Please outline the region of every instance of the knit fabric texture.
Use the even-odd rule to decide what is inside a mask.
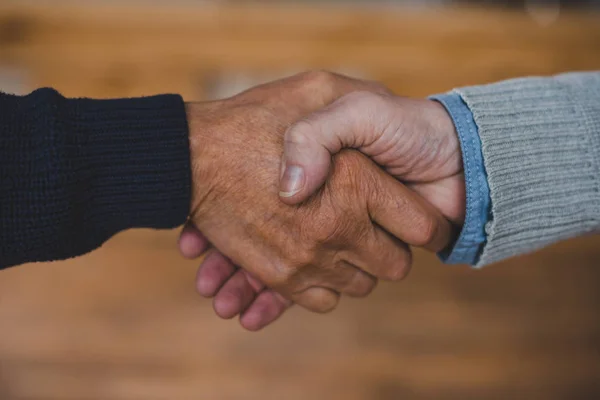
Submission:
[[[184,104],[178,95],[167,95],[145,98],[112,100],[68,99],[51,89],[40,89],[26,96],[0,95],[0,268],[31,262],[66,259],[86,253],[98,247],[117,232],[131,228],[173,228],[183,223],[189,213],[190,199],[190,161],[187,123]]]
[[[483,156],[491,197],[491,217],[486,226],[487,240],[477,265],[482,266],[517,255],[531,252],[561,240],[600,231],[600,72],[580,72],[546,78],[538,77],[516,79],[493,84],[455,89],[472,111],[481,139]]]

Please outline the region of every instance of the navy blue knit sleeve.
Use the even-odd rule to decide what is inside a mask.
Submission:
[[[131,228],[172,228],[184,223],[189,212],[191,176],[187,121],[183,100],[178,95],[166,95],[144,98],[110,100],[66,99],[53,89],[40,89],[26,96],[15,96],[0,93],[0,268],[31,262],[67,259],[94,250],[119,231]]]

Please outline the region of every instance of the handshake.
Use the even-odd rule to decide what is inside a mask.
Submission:
[[[206,103],[190,103],[185,106],[189,123],[193,188],[190,218],[180,237],[179,249],[186,258],[198,258],[210,248],[197,273],[197,289],[201,295],[214,298],[214,309],[221,318],[239,317],[245,329],[257,330],[269,325],[294,303],[314,312],[326,313],[335,308],[342,294],[361,298],[371,292],[379,279],[395,281],[407,276],[411,265],[411,245],[438,252],[450,245],[464,220],[465,206],[465,186],[459,141],[452,121],[442,105],[434,101],[397,97],[377,83],[356,80],[325,72],[310,72],[254,88],[229,99]]]

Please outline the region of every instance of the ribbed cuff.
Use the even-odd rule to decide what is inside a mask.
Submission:
[[[78,256],[96,249],[115,234],[128,228],[171,228],[183,223],[190,211],[190,160],[187,123],[184,103],[179,96],[171,95],[134,99],[108,100],[66,99],[53,89],[40,89],[24,97],[0,95],[0,268],[30,262],[59,260]]]
[[[68,115],[58,120],[72,125],[68,131],[76,132],[78,143],[86,159],[80,159],[83,174],[87,176],[87,182],[83,183],[88,189],[86,219],[98,230],[110,235],[129,228],[172,228],[184,223],[189,213],[191,172],[187,122],[184,103],[179,95],[163,95],[153,97],[130,99],[106,100],[66,99],[62,111]]]
[[[478,265],[486,265],[516,255],[530,252],[555,242],[597,230],[600,225],[600,154],[598,117],[594,117],[594,104],[598,105],[598,92],[553,78],[529,78],[455,90],[463,98],[471,110],[479,130],[485,167],[488,177],[492,206],[492,220],[486,225],[487,241]]]

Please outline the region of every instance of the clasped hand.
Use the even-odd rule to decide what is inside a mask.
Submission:
[[[197,258],[210,248],[198,271],[197,288],[202,296],[213,297],[216,313],[223,318],[240,317],[241,325],[250,330],[258,330],[274,321],[293,303],[315,312],[329,312],[337,306],[341,295],[363,297],[371,292],[379,279],[396,281],[406,277],[411,265],[411,245],[437,252],[448,246],[464,215],[464,183],[458,140],[451,121],[442,106],[432,101],[406,99],[395,96],[380,85],[323,72],[310,72],[254,88],[229,99],[213,102],[187,104],[193,183],[190,218],[180,237],[179,246],[184,257]]]

